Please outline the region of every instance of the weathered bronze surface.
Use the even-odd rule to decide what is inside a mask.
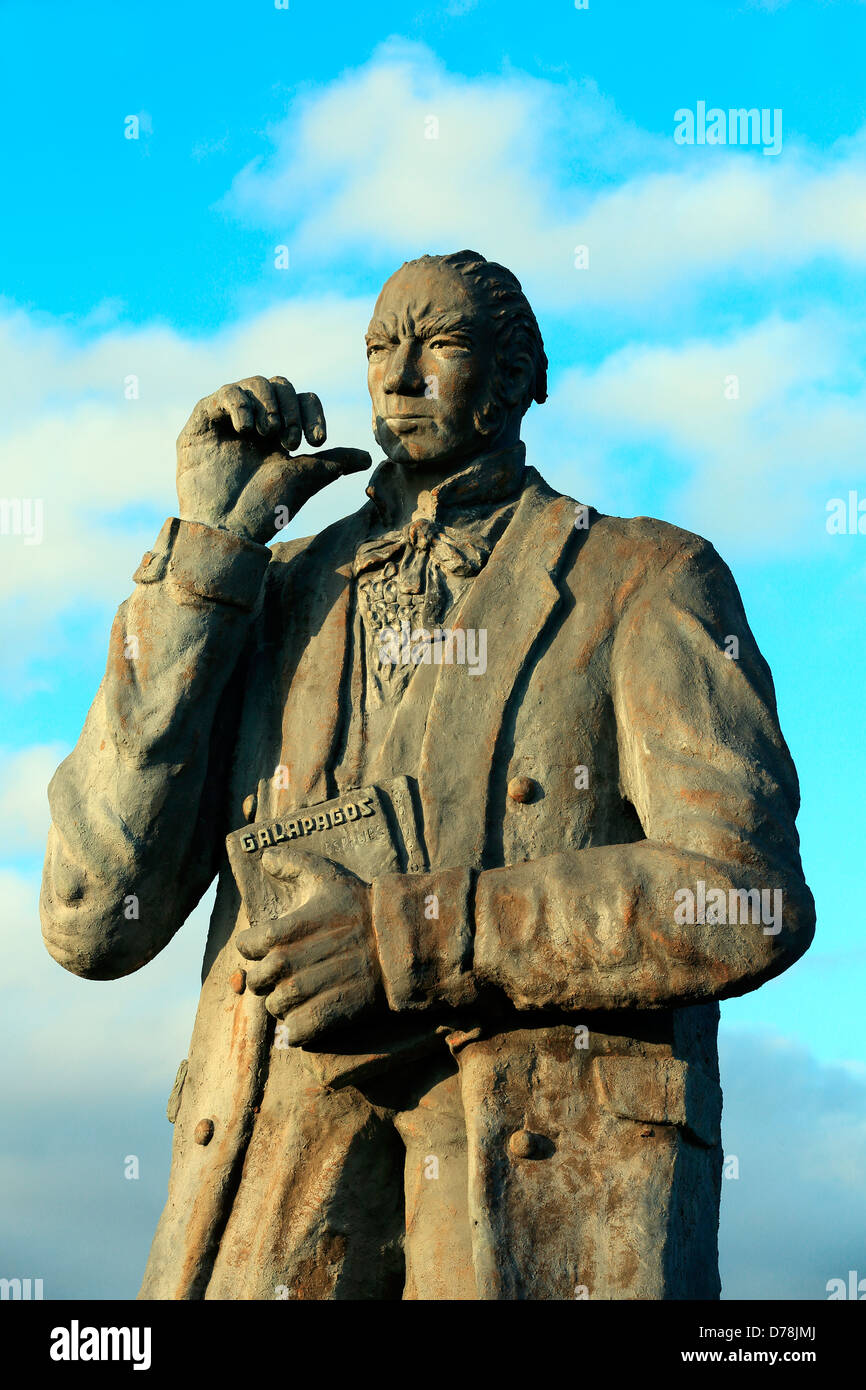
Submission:
[[[796,774],[778,723],[773,685],[729,571],[708,542],[655,519],[610,517],[553,490],[526,461],[519,428],[528,407],[546,398],[546,359],[535,318],[512,274],[470,251],[407,263],[382,288],[367,337],[374,434],[385,455],[358,511],[311,538],[267,545],[308,498],[337,476],[369,466],[363,450],[294,451],[326,441],[321,403],[280,377],[250,377],[201,401],[178,439],[179,516],[166,522],[113,626],[107,671],[76,748],[54,776],[42,902],[43,937],[55,960],[82,977],[113,980],[143,966],[166,945],[218,875],[193,1038],[168,1103],[175,1130],[170,1188],[139,1296],[152,1299],[716,1299],[721,1105],[716,1038],[719,1000],[753,989],[797,960],[812,940],[815,910],[798,859]]]

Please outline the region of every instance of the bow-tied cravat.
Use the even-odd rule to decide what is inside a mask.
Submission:
[[[398,591],[408,594],[420,594],[425,591],[428,565],[458,576],[473,576],[482,568],[490,554],[491,546],[481,539],[474,540],[464,533],[416,512],[406,526],[360,545],[355,558],[354,569],[356,576],[377,568],[394,564]]]
[[[358,581],[360,601],[376,689],[380,697],[386,688],[396,698],[411,676],[412,667],[384,666],[376,659],[379,634],[385,629],[403,633],[405,624],[410,634],[422,629],[432,631],[440,625],[460,588],[483,568],[492,550],[492,542],[439,522],[433,515],[436,503],[430,494],[422,493],[416,510],[407,525],[360,544],[352,567]]]
[[[431,490],[419,492],[416,507],[408,522],[397,530],[393,524],[407,495],[407,477],[400,466],[389,459],[379,466],[366,490],[380,523],[393,528],[359,544],[353,562],[358,607],[359,637],[366,663],[365,702],[368,711],[400,700],[418,661],[429,659],[414,652],[430,652],[423,635],[455,621],[466,593],[484,567],[517,506],[524,474],[525,448],[520,444],[476,459]],[[411,645],[411,659],[384,660],[381,637],[386,628],[399,637],[401,654]],[[456,524],[445,524],[440,512]]]

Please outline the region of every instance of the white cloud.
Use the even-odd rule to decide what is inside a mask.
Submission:
[[[572,368],[558,378],[549,403],[533,423],[543,454],[552,451],[555,439],[569,439],[582,499],[617,512],[617,490],[625,481],[631,502],[639,504],[641,494],[667,492],[665,518],[701,532],[712,526],[712,537],[733,551],[751,548],[757,539],[768,552],[791,548],[809,551],[825,540],[826,500],[853,485],[862,474],[863,439],[866,435],[866,387],[852,374],[852,363],[862,356],[862,344],[842,320],[827,313],[790,321],[776,317],[718,339],[691,339],[670,347],[638,343],[612,353],[595,369]],[[645,459],[642,469],[623,457],[642,448]],[[663,482],[656,473],[659,457],[667,461]]]
[[[788,1038],[759,1029],[723,1026],[720,1037],[721,1072],[724,1093],[723,1138],[725,1153],[739,1159],[739,1178],[723,1181],[720,1247],[724,1298],[826,1300],[827,1282],[855,1268],[866,1277],[862,1253],[866,1247],[866,1195],[862,1179],[866,1158],[866,1080],[853,1064],[819,1062],[805,1047]]]
[[[678,300],[698,286],[735,275],[753,282],[827,256],[860,270],[866,268],[866,167],[861,139],[848,139],[829,155],[815,155],[788,143],[780,158],[764,159],[741,150],[675,146],[671,134],[656,135],[636,129],[592,83],[557,83],[520,73],[470,78],[451,75],[424,46],[393,40],[380,48],[366,65],[299,97],[284,122],[272,130],[273,153],[239,171],[224,205],[255,224],[294,228],[292,247],[306,263],[347,254],[399,257],[471,246],[513,268],[537,302],[557,307],[584,303],[645,311],[671,296]],[[590,247],[590,269],[574,269],[574,246]]]
[[[0,843],[5,857],[19,853],[41,853],[44,849],[50,820],[46,792],[47,786],[57,766],[70,749],[63,744],[57,742],[30,746],[15,752],[0,748]]]
[[[101,982],[82,980],[66,971],[51,958],[42,941],[38,909],[39,879],[8,870],[0,870],[0,932],[6,964],[0,984],[3,1022],[2,1048],[4,1057],[18,1056],[21,1064],[5,1071],[4,1106],[14,1105],[17,1097],[38,1097],[47,1108],[57,1096],[67,1101],[113,1090],[126,1094],[163,1090],[167,1099],[179,1061],[185,1056],[200,989],[200,971],[212,891],[164,951],[140,971],[119,981]]]

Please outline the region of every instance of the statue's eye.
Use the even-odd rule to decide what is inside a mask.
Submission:
[[[464,352],[469,350],[469,345],[461,340],[445,338],[435,338],[430,343],[431,349],[452,350],[456,352]]]
[[[379,343],[375,343],[367,345],[367,356],[369,360],[375,354],[383,352],[387,350],[386,345]]]

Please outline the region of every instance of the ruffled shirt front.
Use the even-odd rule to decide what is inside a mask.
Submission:
[[[417,506],[407,524],[396,526],[404,482],[402,466],[387,460],[377,468],[366,490],[373,503],[373,533],[358,546],[353,565],[354,585],[353,644],[350,679],[351,711],[336,779],[341,790],[401,774],[414,775],[420,753],[429,698],[429,679],[420,691],[417,680],[424,644],[457,619],[464,598],[514,514],[525,479],[525,448],[524,444],[479,457],[432,489],[419,494]],[[380,755],[387,744],[388,756],[384,765]]]

